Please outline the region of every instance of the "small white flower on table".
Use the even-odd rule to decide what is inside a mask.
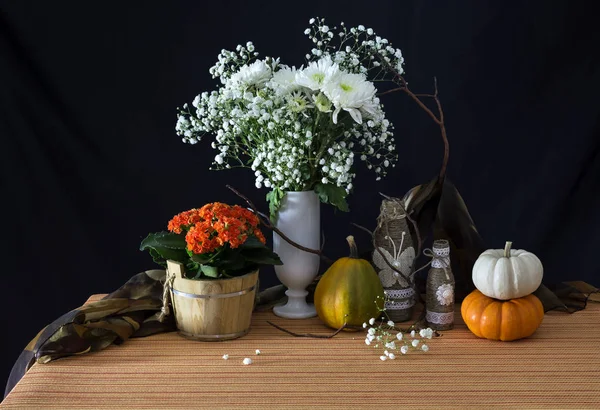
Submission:
[[[256,349],[255,353],[256,355],[260,355],[261,353],[262,352],[258,349]]]
[[[221,357],[225,360],[228,360],[229,356],[228,354],[225,354]]]
[[[252,362],[252,359],[248,358],[244,358],[243,363],[244,365],[248,365],[252,364],[253,360]]]

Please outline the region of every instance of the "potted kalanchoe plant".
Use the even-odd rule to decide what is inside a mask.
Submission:
[[[198,94],[189,107],[186,103],[178,114],[176,131],[185,143],[196,144],[206,133],[215,137],[211,144],[216,151],[213,169],[248,168],[255,172],[257,188],[267,187],[271,217],[280,231],[299,244],[312,249],[320,249],[320,202],[328,203],[343,211],[348,211],[346,198],[352,192],[357,163],[362,162],[380,179],[397,160],[392,124],[386,119],[383,106],[378,97],[375,82],[387,79],[385,74],[401,75],[404,60],[401,51],[363,26],[348,28],[342,23],[340,27],[328,27],[323,19],[312,19],[305,33],[315,46],[306,56],[306,64],[300,67],[283,64],[279,58],[266,57],[260,60],[252,42],[237,46],[235,51],[222,50],[216,63],[208,72],[221,83],[215,90]],[[297,318],[315,316],[315,309],[304,301],[305,287],[317,276],[319,257],[293,247],[274,234],[274,249],[286,264],[276,269],[278,277],[289,288],[288,305],[273,310],[280,316]]]
[[[165,287],[163,314],[169,314],[168,301],[170,296],[178,329],[184,336],[200,340],[225,340],[240,337],[248,332],[258,283],[258,270],[261,265],[281,264],[280,258],[267,245],[264,236],[259,228],[259,219],[254,213],[237,205],[233,206],[217,202],[183,212],[173,217],[168,224],[168,231],[149,234],[141,243],[140,249],[149,251],[155,262],[167,267],[167,279]]]

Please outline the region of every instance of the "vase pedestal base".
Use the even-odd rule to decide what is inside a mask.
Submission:
[[[290,319],[300,319],[311,318],[317,316],[315,306],[306,302],[307,291],[295,291],[287,290],[286,294],[288,297],[288,301],[286,304],[273,307],[273,313],[277,316]]]

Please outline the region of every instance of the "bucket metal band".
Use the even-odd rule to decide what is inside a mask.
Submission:
[[[173,293],[179,296],[196,299],[210,299],[227,298],[244,295],[251,292],[255,289],[256,285],[254,285],[246,289],[236,292],[221,294],[209,294],[203,295],[187,293],[173,288],[171,289]]]

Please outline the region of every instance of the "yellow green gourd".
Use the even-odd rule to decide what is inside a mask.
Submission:
[[[345,324],[349,326],[360,326],[371,318],[379,316],[379,308],[383,308],[384,300],[384,290],[379,278],[371,264],[363,259],[359,259],[356,245],[353,237],[348,235],[347,240],[350,247],[350,256],[338,259],[325,273],[318,283],[314,297],[315,308],[320,319],[328,326],[335,329],[339,329]]]

